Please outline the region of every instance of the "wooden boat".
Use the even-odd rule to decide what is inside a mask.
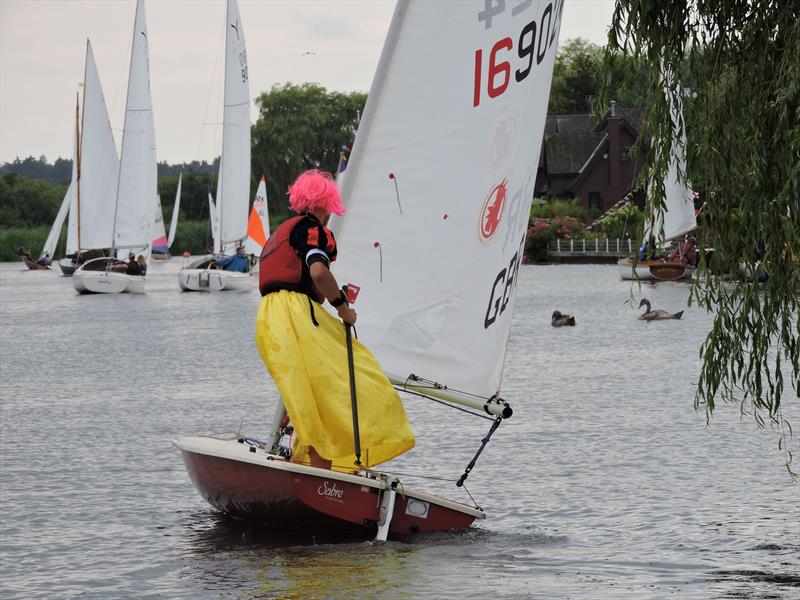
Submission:
[[[46,265],[41,263],[34,259],[28,256],[23,256],[22,259],[24,264],[31,270],[47,270],[53,268],[49,265]]]
[[[659,213],[652,208],[645,224],[643,239],[657,241],[657,247],[662,247],[666,242],[680,238],[697,228],[697,223],[694,205],[694,193],[687,182],[682,181],[679,174],[686,172],[685,148],[686,144],[685,128],[682,124],[683,119],[682,106],[680,102],[676,105],[671,105],[670,110],[676,133],[676,141],[672,144],[667,171],[663,182],[665,194],[663,212]],[[661,259],[638,261],[634,274],[632,258],[619,260],[620,276],[624,279],[655,280],[672,281],[691,277],[694,271],[692,267],[681,269]],[[647,193],[653,195],[655,187],[652,180]],[[658,140],[654,140],[653,145],[658,151]],[[672,74],[663,73],[665,79]]]
[[[661,261],[657,262],[652,262],[649,266],[649,271],[653,279],[663,281],[675,281],[683,279],[692,279],[695,268],[691,266],[676,262]]]
[[[491,29],[482,22],[483,3],[411,2],[398,2],[355,142],[341,194],[347,210],[342,219],[332,218],[330,225],[344,259],[336,264],[337,281],[348,282],[349,303],[358,302],[358,333],[399,391],[448,404],[491,422],[489,432],[453,489],[464,491],[462,485],[497,427],[513,413],[500,393],[517,279],[527,228],[529,198],[538,163],[563,2],[538,1],[526,4],[519,16],[499,3]],[[194,485],[210,504],[235,516],[283,528],[300,528],[326,532],[356,529],[379,540],[421,532],[463,529],[486,516],[482,508],[411,490],[391,472],[354,466],[348,473],[282,459],[283,404],[280,400],[265,442],[235,436],[175,438]],[[497,41],[514,40],[529,47],[531,29],[542,35],[536,59],[522,65],[505,89],[485,77]],[[234,23],[240,27],[235,1],[228,2],[229,42]],[[358,456],[358,417],[355,408],[352,438]],[[441,156],[447,157],[449,175],[441,172]],[[453,69],[466,58],[478,64]],[[422,464],[421,476],[432,476]]]
[[[629,257],[618,260],[618,269],[621,280],[640,280],[645,281],[654,279],[648,266],[655,261],[645,260],[637,261],[634,267],[634,260]]]

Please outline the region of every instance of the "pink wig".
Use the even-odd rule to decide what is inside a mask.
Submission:
[[[289,189],[289,203],[293,211],[300,213],[322,209],[326,212],[341,215],[346,211],[341,201],[338,187],[330,174],[313,168],[301,174]]]

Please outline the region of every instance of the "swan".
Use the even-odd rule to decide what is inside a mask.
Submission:
[[[571,326],[575,326],[575,320],[574,316],[567,315],[563,314],[558,311],[554,311],[552,315],[551,322],[552,327],[560,327],[566,325]]]
[[[638,317],[638,320],[644,320],[648,321],[657,320],[680,319],[684,311],[680,311],[674,314],[670,314],[666,311],[660,309],[652,310],[650,301],[646,298],[642,298],[639,307],[646,306],[646,311]]]

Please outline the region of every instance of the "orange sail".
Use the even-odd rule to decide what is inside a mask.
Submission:
[[[259,184],[249,217],[245,245],[247,252],[255,255],[259,255],[263,246],[270,235],[266,195],[265,179],[263,175],[260,180]]]

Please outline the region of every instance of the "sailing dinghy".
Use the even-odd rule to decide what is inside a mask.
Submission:
[[[178,283],[182,291],[238,291],[251,290],[255,287],[252,270],[245,272],[230,271],[217,268],[216,260],[234,254],[237,248],[243,244],[247,235],[250,176],[250,103],[249,82],[244,32],[236,0],[228,0],[226,15],[226,58],[224,95],[223,144],[219,167],[216,204],[209,191],[209,201],[211,212],[212,232],[214,240],[213,254],[196,259],[178,272]]]
[[[149,258],[152,236],[152,226],[157,190],[157,168],[152,103],[150,91],[147,31],[143,0],[137,0],[131,56],[122,147],[114,206],[112,253],[116,251],[117,257],[98,258],[86,262],[73,273],[73,285],[79,293],[144,293],[145,275],[129,273],[122,259],[130,252]]]
[[[83,91],[83,106],[80,116],[76,105],[76,147],[74,151],[67,224],[66,256],[58,262],[64,276],[71,276],[80,265],[91,259],[107,255],[112,244],[112,236],[114,215],[113,206],[108,200],[116,193],[119,168],[117,149],[114,142],[100,80],[91,45],[87,39]]]
[[[398,3],[369,95],[342,192],[348,211],[332,224],[341,251],[334,271],[339,282],[349,282],[348,295],[358,310],[358,336],[379,360],[398,389],[474,409],[476,415],[492,420],[489,436],[512,411],[500,392],[505,352],[543,131],[563,2],[538,1],[518,5],[413,1]],[[275,422],[264,442],[243,436],[183,437],[175,440],[194,484],[206,501],[225,512],[278,527],[331,531],[354,530],[381,540],[415,533],[465,528],[486,515],[480,508],[413,490],[390,473],[354,467],[343,472],[287,461],[281,449],[283,406],[279,403]],[[482,445],[458,481],[460,487],[483,449]]]
[[[677,106],[671,104],[671,115],[677,137],[672,145],[670,159],[664,184],[665,194],[665,206],[662,214],[651,213],[645,227],[644,240],[658,240],[655,245],[659,247],[665,243],[682,237],[697,228],[697,223],[693,199],[694,195],[693,191],[685,181],[681,181],[678,173],[685,173],[686,167],[685,151],[686,143],[685,127],[683,121],[682,105],[679,98]],[[623,280],[666,280],[691,279],[695,270],[694,265],[689,265],[657,259],[639,260],[635,262],[630,258],[623,258],[618,261],[619,274]],[[654,193],[652,183],[649,192]]]
[[[171,221],[169,235],[165,231],[160,195],[157,195],[157,204],[154,225],[154,232],[152,246],[151,258],[159,260],[167,260],[171,258],[170,250],[174,239],[177,224],[180,202],[182,179],[182,172],[179,177]]]
[[[260,256],[264,245],[270,234],[265,178],[262,174],[249,217],[247,232],[247,238],[244,245],[247,253],[256,257]]]

